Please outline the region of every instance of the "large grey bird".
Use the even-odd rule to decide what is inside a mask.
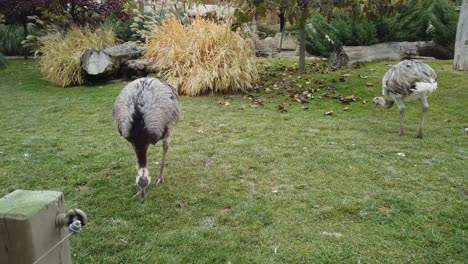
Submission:
[[[405,106],[404,101],[416,100],[420,100],[422,107],[422,112],[420,124],[417,136],[419,138],[423,138],[423,127],[426,113],[429,106],[427,100],[428,96],[437,89],[437,76],[434,70],[429,65],[417,60],[403,60],[389,69],[384,76],[382,81],[383,91],[383,97],[376,97],[373,101],[374,109],[379,105],[385,108],[391,108],[395,101],[399,107],[400,117],[400,135],[404,135],[404,118]]]
[[[162,140],[163,152],[159,176],[157,177],[156,184],[164,182],[163,173],[166,157],[172,132],[178,121],[180,116],[180,106],[178,94],[172,86],[158,79],[152,78],[141,78],[131,82],[124,88],[116,99],[113,109],[113,117],[120,135],[124,137],[132,145],[135,152],[137,163],[137,170],[136,183],[141,202],[144,202],[146,191],[151,182],[151,178],[147,166],[147,156],[149,145],[154,144]]]

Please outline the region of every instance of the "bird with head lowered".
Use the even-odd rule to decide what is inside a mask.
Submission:
[[[175,89],[168,84],[156,78],[140,78],[131,82],[123,89],[116,99],[113,109],[113,116],[119,132],[132,146],[136,156],[136,163],[137,170],[136,183],[141,202],[144,202],[148,187],[151,183],[151,177],[147,165],[147,156],[149,145],[162,141],[163,150],[161,166],[159,175],[156,180],[156,184],[164,182],[163,172],[172,132],[178,122],[180,115],[180,104],[178,95]]]
[[[384,76],[382,82],[383,92],[382,90],[383,96],[374,98],[373,103],[374,109],[381,105],[384,108],[391,108],[396,101],[400,114],[400,135],[404,135],[404,118],[405,106],[404,101],[419,100],[422,105],[422,111],[419,129],[417,135],[418,138],[423,138],[423,129],[425,116],[429,106],[427,99],[429,95],[437,89],[437,76],[434,70],[429,65],[417,60],[403,60],[389,69]]]

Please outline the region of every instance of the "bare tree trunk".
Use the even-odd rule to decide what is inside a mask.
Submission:
[[[299,73],[302,74],[306,73],[305,66],[305,24],[300,30],[300,38],[299,57]]]
[[[281,35],[280,40],[279,49],[278,53],[281,53],[282,47],[284,36],[284,31],[285,30],[281,31]]]
[[[468,71],[468,0],[463,0],[458,23],[456,39],[455,44],[455,49],[453,65],[454,69],[464,71]]]
[[[299,58],[299,73],[302,74],[306,73],[305,66],[305,46],[306,32],[305,34],[306,21],[309,15],[309,0],[297,0],[297,3],[301,10],[299,25],[300,31],[300,37]]]
[[[278,15],[280,19],[280,29],[281,35],[279,49],[279,53],[281,52],[282,48],[283,41],[284,35],[285,25],[286,21],[285,16],[285,11],[283,10],[281,11],[280,11],[279,15]]]

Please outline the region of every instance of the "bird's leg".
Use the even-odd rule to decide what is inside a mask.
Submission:
[[[159,184],[164,182],[163,172],[165,164],[166,155],[169,147],[169,139],[165,139],[163,142],[163,149],[162,160],[160,169],[160,173],[158,177],[157,176],[156,184]]]
[[[395,98],[395,102],[397,103],[399,109],[400,115],[400,131],[399,135],[402,136],[404,133],[404,118],[405,106],[403,102],[403,99],[399,98]]]
[[[425,95],[424,97],[420,99],[422,106],[422,112],[420,124],[418,132],[417,137],[418,138],[422,139],[423,137],[423,127],[425,119],[425,116],[429,106],[427,101],[427,97]]]

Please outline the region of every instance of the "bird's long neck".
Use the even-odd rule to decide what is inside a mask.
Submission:
[[[394,101],[392,100],[388,100],[384,98],[381,99],[384,99],[380,101],[380,104],[383,108],[387,109],[392,107],[394,103]]]
[[[147,166],[147,148],[140,148],[134,147],[135,152],[137,160],[137,164],[139,169],[142,168],[146,168]]]

